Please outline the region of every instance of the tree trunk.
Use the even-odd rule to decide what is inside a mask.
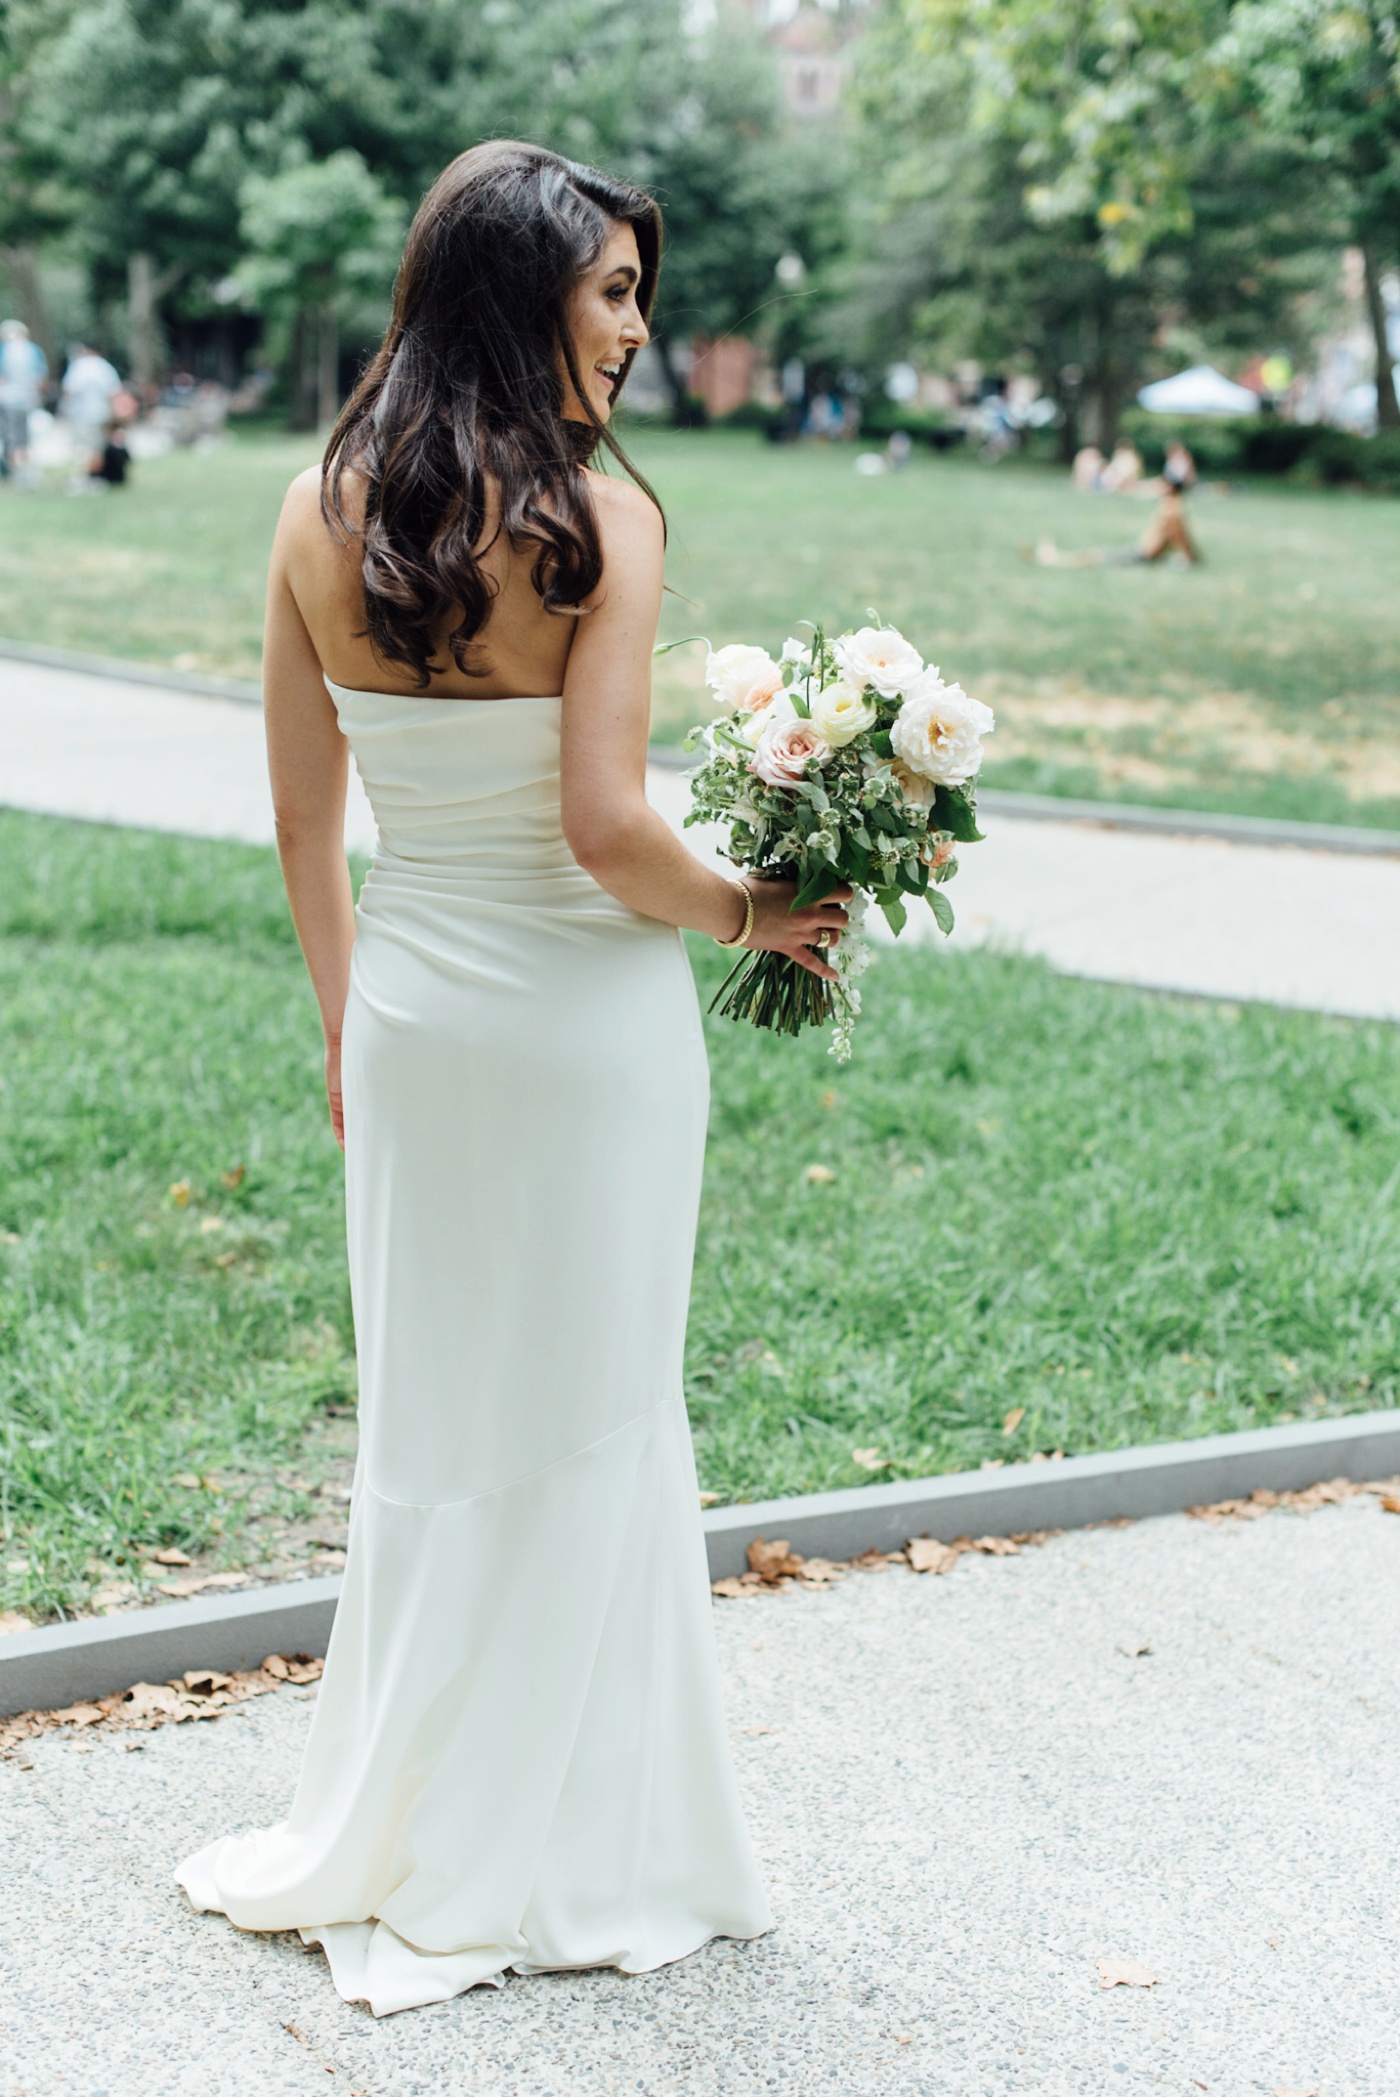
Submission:
[[[668,336],[657,334],[652,337],[666,385],[671,396],[673,425],[678,428],[693,427],[704,420],[703,412],[698,413],[689,391],[687,381],[674,360],[673,344]]]
[[[318,403],[318,309],[301,305],[297,310],[292,328],[288,361],[288,425],[292,431],[305,432],[316,428]]]
[[[337,319],[333,303],[328,299],[319,313],[317,369],[317,425],[325,432],[334,425],[340,409],[339,384],[339,343]]]
[[[1365,299],[1375,345],[1377,410],[1378,427],[1385,430],[1400,429],[1400,404],[1397,399],[1393,373],[1393,359],[1388,338],[1388,319],[1380,284],[1380,269],[1373,244],[1368,240],[1362,242]]]
[[[128,358],[130,383],[138,392],[156,383],[165,368],[165,347],[159,309],[160,300],[170,291],[184,273],[183,265],[171,265],[157,272],[149,252],[135,251],[128,257]]]
[[[19,312],[31,335],[43,351],[51,372],[57,372],[60,364],[57,341],[39,273],[37,251],[27,244],[0,247],[0,261],[8,277]]]

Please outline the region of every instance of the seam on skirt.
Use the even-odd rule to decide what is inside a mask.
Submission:
[[[567,1452],[532,1470],[520,1474],[495,1486],[456,1498],[423,1502],[398,1499],[381,1491],[365,1479],[361,1490],[385,1506],[429,1512],[445,1508],[458,1508],[498,1496],[564,1465],[597,1451],[661,1411],[683,1404],[683,1400],[677,1397],[660,1400],[591,1443]]]

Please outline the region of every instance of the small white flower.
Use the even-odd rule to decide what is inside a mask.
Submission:
[[[809,703],[811,718],[831,747],[842,747],[871,728],[877,719],[876,707],[866,700],[861,689],[842,677],[812,695]]]
[[[860,690],[871,685],[882,697],[891,698],[906,692],[923,669],[923,662],[916,649],[895,629],[866,627],[840,637],[832,644],[836,662],[846,678]]]
[[[730,644],[708,655],[704,680],[723,706],[732,711],[759,711],[782,686],[781,669],[762,648],[745,644]]]
[[[779,659],[782,664],[790,663],[805,666],[810,662],[810,646],[790,635],[785,641]]]
[[[736,732],[751,750],[756,747],[761,736],[772,723],[797,718],[796,709],[788,692],[780,690],[762,710],[745,714],[733,724]]]
[[[896,755],[913,774],[946,786],[960,785],[976,775],[983,761],[982,737],[992,732],[996,723],[991,709],[967,695],[959,685],[946,683],[930,668],[909,690],[890,731]]]

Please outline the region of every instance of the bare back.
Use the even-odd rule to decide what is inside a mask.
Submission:
[[[490,616],[477,636],[472,662],[487,665],[483,676],[467,676],[456,668],[445,644],[447,628],[439,638],[435,659],[443,666],[425,689],[415,685],[407,665],[387,662],[376,654],[365,632],[365,604],[360,568],[360,540],[333,531],[320,511],[320,468],[311,468],[294,481],[287,497],[275,556],[323,671],[335,683],[353,688],[456,700],[487,701],[524,696],[560,696],[578,623],[575,617],[546,612],[530,578],[534,555],[529,547],[513,548],[503,534],[492,539],[489,523],[480,563],[497,592]],[[345,473],[341,495],[352,526],[359,521],[364,491],[358,474]]]

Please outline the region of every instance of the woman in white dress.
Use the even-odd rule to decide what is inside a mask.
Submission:
[[[642,193],[535,147],[496,142],[459,157],[427,196],[409,235],[388,333],[315,469],[290,488],[272,555],[266,646],[266,712],[279,845],[293,913],[322,1015],[331,1119],[346,1151],[348,1243],[360,1370],[360,1447],[343,1592],[295,1798],[283,1824],[214,1841],[177,1873],[192,1902],[251,1930],[296,1930],[324,1947],[338,1991],[384,2015],[516,1973],[604,1965],[638,1973],[682,1957],[716,1935],[751,1938],[771,1925],[740,1811],[720,1705],[703,1542],[680,1372],[709,1093],[699,1014],[678,926],[784,953],[822,974],[845,917],[841,899],[793,913],[791,886],[731,881],[701,865],[644,800],[651,656],[662,586],[664,523],[649,489],[586,468],[646,330],[661,249],[657,207]],[[379,842],[356,906],[340,841],[351,752],[375,810]]]

